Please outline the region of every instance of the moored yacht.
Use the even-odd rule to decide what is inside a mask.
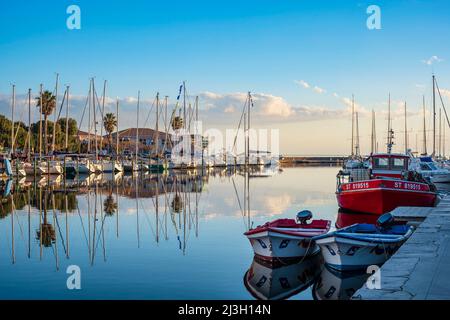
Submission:
[[[424,156],[417,158],[411,156],[411,163],[410,168],[420,173],[423,177],[428,178],[434,183],[450,183],[450,170],[443,168],[439,168],[436,162],[433,161],[432,157],[428,156]]]

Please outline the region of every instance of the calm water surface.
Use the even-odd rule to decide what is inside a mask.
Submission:
[[[319,257],[303,261],[298,264],[271,269],[253,260],[253,250],[244,234],[249,222],[253,227],[279,217],[293,218],[299,210],[310,209],[316,218],[329,219],[334,224],[338,216],[338,209],[334,193],[337,167],[298,167],[286,168],[267,177],[250,177],[250,216],[244,210],[244,176],[217,171],[205,176],[180,174],[166,176],[146,175],[135,178],[128,176],[92,176],[66,182],[77,186],[65,190],[61,181],[22,181],[13,184],[11,194],[2,198],[0,210],[0,299],[252,299],[259,294],[263,296],[296,299],[312,299],[314,290],[316,298],[333,298],[340,292],[351,294],[351,287],[362,283],[364,279],[358,274],[346,282],[350,291],[345,292],[344,283],[339,276],[323,267]],[[66,269],[70,264],[81,267],[81,290],[68,290],[66,284],[68,276]],[[252,293],[244,283],[244,276],[249,269],[259,280],[260,292]],[[271,289],[267,289],[267,281],[273,281]]]

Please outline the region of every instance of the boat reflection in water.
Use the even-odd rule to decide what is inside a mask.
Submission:
[[[379,216],[374,214],[357,213],[355,212],[348,211],[344,209],[339,209],[335,225],[337,229],[345,228],[354,224],[362,223],[375,224]]]
[[[320,273],[322,266],[322,257],[319,253],[315,255],[305,258],[296,263],[286,264],[279,263],[277,264],[271,264],[255,256],[249,269],[244,276],[244,284],[248,291],[254,298],[262,300],[276,300],[287,299],[309,288]]]
[[[312,289],[312,295],[315,300],[349,300],[357,290],[361,288],[367,280],[370,275],[364,271],[341,272],[333,269],[326,265],[325,264],[320,275],[315,282]]]

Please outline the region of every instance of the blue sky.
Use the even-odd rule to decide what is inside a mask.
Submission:
[[[16,83],[18,92],[25,93],[30,86],[36,93],[41,82],[48,88],[54,88],[55,71],[61,74],[61,84],[70,84],[72,93],[80,95],[86,94],[89,77],[96,76],[98,88],[104,79],[108,79],[108,96],[133,97],[139,88],[150,101],[157,90],[174,99],[180,82],[187,79],[190,93],[197,94],[208,92],[220,95],[219,99],[227,99],[231,94],[249,91],[282,99],[283,108],[307,108],[307,114],[284,112],[278,118],[269,112],[267,120],[290,135],[299,122],[310,120],[306,127],[321,127],[338,115],[344,117],[347,106],[343,98],[349,98],[353,92],[362,109],[385,109],[386,93],[391,92],[395,101],[407,100],[413,110],[418,110],[423,92],[429,96],[432,70],[436,71],[441,88],[450,88],[448,32],[450,28],[450,3],[444,0],[428,1],[350,1],[251,0],[218,2],[212,1],[9,1],[1,0],[0,21],[0,94],[9,95],[11,83]],[[366,7],[376,3],[381,9],[382,30],[367,30],[366,25]],[[66,25],[66,7],[75,3],[81,7],[81,30],[67,30]],[[326,137],[319,147],[308,146],[301,148],[291,138],[284,148],[292,153],[323,153],[329,149]],[[204,104],[228,106],[229,101],[220,103],[215,99]],[[219,109],[208,120],[223,119]],[[343,132],[341,136],[343,153],[348,143]],[[235,123],[237,115],[230,115],[230,123]],[[423,62],[437,56],[431,65]],[[298,83],[308,83],[309,89]],[[260,103],[270,103],[262,98]]]

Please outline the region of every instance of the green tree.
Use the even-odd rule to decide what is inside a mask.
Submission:
[[[51,115],[56,107],[56,97],[49,91],[47,90],[42,93],[42,102],[41,100],[41,96],[37,97],[36,96],[37,103],[37,107],[39,107],[39,111],[44,117],[44,151],[46,155],[48,152],[48,139],[47,135],[48,131],[48,116]]]
[[[117,125],[117,120],[114,113],[107,113],[104,117],[103,121],[104,125],[104,127],[108,135],[109,144],[110,148],[110,152],[112,152],[112,133],[116,127]]]

